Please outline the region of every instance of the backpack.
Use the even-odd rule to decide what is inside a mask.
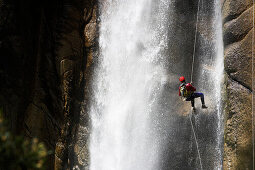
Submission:
[[[187,84],[182,84],[180,88],[180,92],[181,96],[186,98],[190,96],[190,92],[187,90],[186,85]]]

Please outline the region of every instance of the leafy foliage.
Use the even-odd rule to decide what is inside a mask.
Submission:
[[[20,136],[15,136],[8,131],[7,125],[2,116],[2,109],[0,109],[0,164],[0,170],[32,170],[45,169],[45,164],[46,158],[49,153],[46,149],[43,143],[39,142],[38,139],[35,138],[31,140],[25,139],[24,137]]]

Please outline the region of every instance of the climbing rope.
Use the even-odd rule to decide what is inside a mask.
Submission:
[[[254,102],[254,37],[255,39],[254,34],[254,14],[255,10],[254,9],[255,1],[253,0],[253,27],[252,42],[252,138],[253,148],[252,146],[253,150],[253,170],[254,170],[255,166],[254,168],[254,160],[255,162],[254,157],[254,104],[253,106]]]
[[[191,115],[192,117],[192,111],[189,115],[189,117],[192,129],[194,137],[196,144],[196,146],[197,150],[200,163],[201,170],[203,170],[202,165],[202,163],[199,149],[197,140],[195,131],[193,126],[192,119]]]
[[[191,78],[191,83],[193,79],[194,64],[195,58],[196,47],[197,35],[198,21],[199,17],[200,5],[200,0],[198,2],[198,7],[196,19],[195,37],[194,40],[193,52],[192,61]],[[192,115],[192,111],[189,115],[189,117],[193,133],[196,145],[197,150],[200,163],[201,170],[203,170],[202,165],[202,163],[199,149],[197,140],[195,131],[193,125],[191,117]]]
[[[198,21],[199,17],[200,5],[200,0],[198,2],[198,7],[196,21],[196,25],[195,36],[193,50],[192,62],[191,77],[191,83],[193,79],[194,64],[195,58],[196,47],[197,35]]]

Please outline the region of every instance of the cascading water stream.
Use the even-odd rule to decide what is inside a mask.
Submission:
[[[190,75],[189,68],[192,55],[180,56],[186,60],[174,59],[182,51],[194,51],[190,49],[182,49],[182,45],[191,41],[181,40],[178,45],[180,27],[186,21],[182,18],[176,20],[175,10],[178,0],[99,0],[100,8],[99,53],[97,64],[94,70],[92,83],[90,88],[92,92],[89,113],[91,119],[90,154],[90,170],[161,170],[184,169],[199,169],[199,161],[188,115],[190,111],[190,104],[179,100],[178,93],[178,77],[182,74]],[[210,108],[206,111],[198,110],[197,114],[193,116],[194,127],[198,140],[198,144],[201,151],[201,159],[204,169],[221,169],[222,151],[223,124],[221,110],[221,84],[223,72],[223,51],[221,25],[220,4],[217,0],[208,2],[202,0],[202,4],[198,29],[198,46],[194,71],[194,83],[198,90],[205,93],[207,102]],[[180,34],[188,37],[189,28],[187,32],[182,31]],[[196,104],[198,107],[201,102],[197,100]],[[209,4],[206,8],[202,8],[204,4]]]
[[[222,27],[221,6],[221,2],[217,0],[214,0],[213,8],[212,35],[212,43],[211,41],[212,52],[213,52],[206,62],[206,58],[203,62],[206,64],[210,65],[211,69],[205,69],[201,70],[200,75],[202,77],[208,76],[208,79],[203,83],[203,87],[207,86],[210,88],[204,88],[208,93],[213,111],[209,111],[213,114],[215,114],[216,120],[215,129],[214,133],[216,134],[215,152],[214,155],[215,159],[214,168],[216,170],[222,169],[222,162],[223,154],[222,156],[223,144],[223,133],[224,126],[223,128],[222,97],[223,75],[224,63],[223,58],[223,40]]]
[[[218,163],[216,164],[215,169],[219,170],[223,169],[223,143],[224,131],[224,127],[223,122],[224,124],[223,108],[222,104],[223,100],[221,95],[222,95],[223,78],[224,62],[224,55],[222,25],[221,6],[221,2],[215,0],[215,18],[214,22],[215,28],[215,45],[216,57],[217,55],[215,62],[215,71],[213,75],[214,79],[214,87],[216,90],[215,96],[216,102],[217,114],[218,118],[217,129],[216,134],[217,132],[217,149],[218,153],[217,155],[218,159]]]
[[[209,107],[207,110],[202,111],[198,111],[194,116],[194,121],[197,127],[198,142],[202,151],[201,158],[204,169],[213,169],[218,170],[222,169],[222,165],[223,157],[222,153],[223,147],[223,125],[222,100],[221,93],[222,95],[223,75],[223,48],[222,29],[221,6],[221,2],[216,0],[212,1],[207,1],[203,0],[201,5],[200,3],[201,10],[199,22],[199,34],[200,34],[198,51],[197,58],[197,65],[199,64],[196,74],[196,82],[200,82],[197,84],[198,90],[204,92],[206,98],[206,102]],[[211,14],[211,18],[209,17]],[[200,102],[198,99],[198,103]]]
[[[92,122],[92,132],[90,142],[90,170],[155,170],[160,159],[158,152],[160,144],[158,136],[153,130],[153,123],[152,116],[155,112],[158,98],[161,91],[161,79],[165,71],[162,65],[165,56],[161,55],[161,50],[167,47],[167,28],[165,28],[167,9],[169,4],[167,0],[162,0],[155,3],[153,0],[121,0],[117,1],[108,0],[100,2],[101,15],[99,46],[100,44],[100,55],[98,61],[98,65],[94,72],[95,77],[93,85],[93,100],[90,111]]]

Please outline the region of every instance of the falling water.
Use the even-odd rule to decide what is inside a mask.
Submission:
[[[200,80],[200,84],[198,86],[199,90],[205,92],[206,97],[206,101],[209,107],[208,111],[199,112],[199,115],[194,116],[198,127],[207,125],[201,122],[209,120],[208,124],[211,130],[205,130],[209,135],[200,136],[200,144],[204,152],[203,157],[204,161],[203,162],[208,165],[208,161],[212,162],[212,167],[206,167],[208,168],[218,170],[222,169],[222,165],[223,135],[223,124],[222,101],[223,69],[223,48],[222,29],[221,6],[221,2],[217,0],[213,0],[212,3],[212,19],[209,24],[207,17],[210,12],[206,12],[203,8],[200,15],[201,17],[200,23],[204,29],[201,34],[201,38],[200,42],[201,46],[199,47],[201,51],[199,57],[200,66],[200,70],[197,71],[198,73],[197,79]],[[213,139],[207,141],[202,138],[211,138],[213,135]],[[204,1],[204,4],[201,4],[201,6],[208,4],[209,1]],[[210,150],[208,146],[209,141],[212,142],[211,146]],[[207,113],[206,118],[202,113]],[[209,158],[205,158],[205,157],[209,155]],[[209,31],[210,35],[207,35]]]
[[[215,164],[215,169],[219,170],[223,169],[222,160],[223,162],[223,154],[222,156],[223,148],[223,143],[224,127],[223,122],[224,124],[223,108],[222,103],[223,99],[222,98],[223,84],[224,56],[223,40],[222,25],[221,6],[221,2],[217,0],[215,0],[215,17],[214,22],[215,28],[214,26],[215,34],[215,48],[216,54],[215,67],[213,76],[214,80],[215,96],[217,116],[218,119],[217,124],[217,132],[216,130],[217,138],[217,155],[216,155],[218,158],[216,166]]]
[[[161,91],[161,82],[165,71],[163,67],[164,59],[162,52],[167,46],[167,29],[165,25],[167,20],[167,11],[169,4],[167,0],[160,0],[156,2],[152,0],[105,0],[100,2],[100,28],[99,35],[100,55],[98,61],[98,65],[95,71],[95,77],[93,87],[93,100],[90,111],[92,122],[92,131],[90,143],[90,155],[91,159],[90,170],[156,170],[159,159],[158,148],[160,144],[158,136],[154,132],[151,124],[157,101],[159,95]]]
[[[91,93],[89,114],[91,118],[92,129],[90,139],[90,170],[151,170],[196,169],[200,167],[188,116],[189,111],[190,105],[178,99],[178,77],[182,74],[188,77],[190,75],[189,70],[192,55],[181,55],[181,52],[189,53],[192,49],[185,45],[193,41],[190,27],[186,31],[180,26],[185,24],[185,17],[176,19],[175,10],[178,0],[100,0],[99,52],[91,86]],[[198,47],[196,57],[194,83],[198,90],[205,93],[209,110],[203,111],[198,109],[197,115],[193,115],[194,125],[197,137],[204,169],[221,169],[222,153],[222,140],[223,134],[221,106],[221,86],[223,71],[223,50],[221,26],[220,1],[202,0],[199,25]],[[202,7],[208,3],[209,10]],[[181,38],[184,34],[188,41]],[[201,104],[197,101],[196,105]]]

